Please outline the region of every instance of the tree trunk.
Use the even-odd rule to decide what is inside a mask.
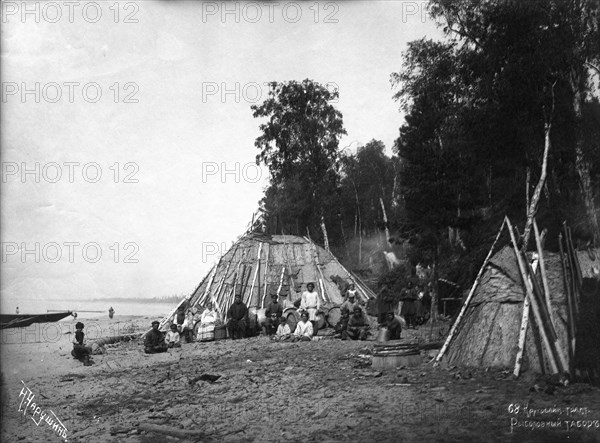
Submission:
[[[534,217],[536,215],[542,190],[544,185],[547,173],[547,167],[548,155],[551,145],[550,139],[551,127],[551,123],[546,123],[545,127],[544,150],[541,171],[540,176],[529,205],[527,213],[527,219],[523,235],[523,240],[522,251],[526,251],[532,227]]]
[[[379,201],[382,209],[383,215],[384,227],[385,229],[386,243],[389,243],[390,236],[389,232],[388,221],[383,199],[380,197]]]
[[[592,229],[594,244],[598,244],[600,232],[600,226],[594,201],[594,195],[591,180],[589,163],[586,161],[584,153],[582,122],[583,118],[582,113],[582,105],[581,76],[573,69],[570,77],[571,85],[573,92],[573,106],[576,122],[575,164],[576,171],[579,177],[579,182],[587,217]]]
[[[320,220],[320,226],[323,233],[324,239],[324,246],[327,251],[330,251],[329,244],[329,243],[324,217],[325,216],[321,215]]]

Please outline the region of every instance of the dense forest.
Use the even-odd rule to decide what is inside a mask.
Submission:
[[[268,99],[251,107],[255,117],[261,119],[257,161],[270,169],[270,184],[261,203],[263,227],[270,234],[308,235],[335,253],[350,268],[377,276],[386,271],[384,252],[394,252],[401,261],[399,276],[419,263],[431,267],[436,276],[466,288],[473,279],[506,214],[521,231],[521,241],[530,245],[528,218],[535,216],[539,225],[547,230],[546,249],[556,250],[558,233],[565,220],[571,227],[581,247],[600,243],[600,107],[599,98],[600,58],[599,2],[592,0],[544,0],[491,2],[476,0],[430,0],[428,12],[443,29],[445,37],[441,42],[425,38],[408,44],[397,72],[390,73],[391,95],[406,118],[388,157],[383,142],[374,139],[352,154],[340,148],[339,141],[345,133],[342,114],[331,104],[339,94],[312,80],[271,83]]]

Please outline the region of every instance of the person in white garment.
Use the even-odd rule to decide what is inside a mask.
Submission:
[[[214,341],[214,335],[215,325],[218,319],[218,314],[214,307],[212,302],[208,302],[205,310],[201,313],[200,323],[198,327],[197,336],[197,340],[203,342],[210,341]]]
[[[271,340],[276,341],[286,341],[291,339],[292,337],[292,333],[290,327],[287,323],[287,319],[283,318],[280,323],[278,327],[275,335],[271,337]]]
[[[301,304],[300,309],[308,313],[309,319],[312,324],[314,335],[317,335],[318,330],[317,319],[317,313],[320,308],[320,304],[318,294],[314,289],[314,284],[311,282],[306,285],[307,290],[302,294],[301,299]]]
[[[309,319],[309,315],[305,310],[301,315],[301,321],[297,323],[296,329],[294,333],[293,341],[308,341],[312,340],[313,334],[313,326]]]

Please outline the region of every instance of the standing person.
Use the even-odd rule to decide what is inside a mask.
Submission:
[[[318,331],[317,317],[317,313],[320,308],[320,305],[318,293],[314,289],[314,284],[311,282],[306,285],[307,291],[303,292],[301,299],[301,303],[300,308],[306,312],[307,312],[310,322],[312,323],[314,335],[317,335]]]
[[[16,309],[16,313],[18,316],[19,312],[19,308],[17,305]]]
[[[345,340],[349,338],[353,340],[359,340],[363,341],[367,339],[369,326],[363,314],[362,310],[359,306],[355,306],[353,313],[348,322],[347,326],[346,331],[342,333],[342,340]]]
[[[354,300],[358,300],[358,292],[355,288],[355,284],[354,283],[350,283],[345,293],[345,300],[347,300],[351,297],[355,298],[354,299]]]
[[[242,298],[240,294],[235,296],[235,300],[227,312],[227,327],[229,334],[232,339],[242,338],[246,338],[246,332],[248,313],[248,307],[242,302]]]
[[[191,300],[191,296],[189,295],[187,296],[186,296],[184,301],[178,306],[176,316],[175,323],[177,324],[179,332],[182,332],[183,324],[185,322],[186,318],[186,313],[189,308],[189,301]]]
[[[401,300],[403,300],[403,306],[402,304],[401,315],[406,319],[407,328],[413,327],[414,328],[416,324],[416,308],[415,301],[417,297],[415,290],[411,281],[409,281],[406,288],[402,290],[401,296]]]
[[[165,339],[165,343],[166,343],[168,348],[172,348],[175,347],[180,348],[181,346],[180,339],[180,335],[175,324],[171,324],[170,329],[170,331],[166,334]]]
[[[71,354],[76,358],[82,362],[83,362],[84,366],[90,366],[92,363],[90,357],[92,351],[91,347],[87,347],[85,341],[85,335],[83,331],[85,325],[81,322],[77,322],[76,327],[75,338],[73,344],[73,349]]]
[[[313,335],[313,327],[312,322],[309,321],[309,314],[304,310],[301,315],[301,321],[297,323],[296,329],[294,333],[293,341],[308,341],[312,340]]]
[[[394,312],[394,295],[390,286],[388,283],[384,283],[382,287],[377,296],[378,323],[383,325],[386,321],[388,311],[389,312]]]
[[[152,322],[152,328],[144,337],[144,350],[146,354],[151,354],[158,353],[167,352],[168,347],[164,340],[164,337],[162,333],[159,329],[160,322],[156,320]]]
[[[114,315],[114,311],[115,312],[112,306],[111,306],[109,310],[108,311],[109,318],[112,319]]]
[[[271,335],[275,333],[281,321],[281,318],[283,314],[283,308],[282,304],[278,302],[278,294],[271,294],[271,301],[265,311],[266,319],[264,323],[263,330],[266,335]]]

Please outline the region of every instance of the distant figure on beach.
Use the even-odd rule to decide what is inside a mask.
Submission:
[[[178,333],[177,329],[177,325],[173,324],[171,324],[170,331],[166,333],[165,341],[167,345],[168,348],[172,348],[176,347],[177,348],[181,347],[179,331]]]
[[[109,318],[112,319],[114,315],[114,311],[115,312],[112,306],[111,306],[109,310],[108,311]]]
[[[16,313],[18,316],[19,312],[19,308],[17,305],[16,309]]]
[[[163,334],[159,330],[160,322],[156,320],[152,322],[152,330],[147,333],[144,337],[144,349],[145,353],[150,354],[158,353],[167,352],[168,347],[164,340]]]
[[[241,295],[237,294],[233,303],[227,312],[227,328],[231,339],[246,338],[246,331],[248,315],[248,308],[242,301]]]
[[[77,358],[79,361],[83,362],[84,366],[90,366],[92,363],[90,359],[90,355],[92,352],[92,348],[85,346],[85,335],[83,331],[85,325],[81,322],[77,322],[76,327],[75,338],[73,342],[73,349],[71,353],[73,357]]]
[[[293,341],[311,341],[313,336],[313,324],[309,320],[309,314],[304,310],[301,315],[301,321],[297,323],[296,329],[294,333]]]

